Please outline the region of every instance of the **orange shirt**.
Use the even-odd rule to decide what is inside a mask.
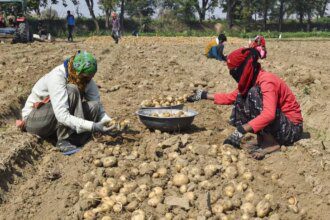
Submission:
[[[216,38],[214,39],[208,43],[208,44],[205,49],[205,54],[207,57],[209,52],[213,46],[217,46],[219,43],[219,42],[218,38]]]

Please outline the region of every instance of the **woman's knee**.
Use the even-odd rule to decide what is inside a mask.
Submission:
[[[67,89],[68,95],[75,95],[80,94],[79,90],[77,85],[71,84],[67,84]]]
[[[88,101],[88,105],[90,110],[94,112],[98,112],[99,110],[101,105],[99,101]]]

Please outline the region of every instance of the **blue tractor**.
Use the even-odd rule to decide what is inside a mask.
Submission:
[[[0,0],[0,39],[11,39],[12,43],[26,43],[32,41],[32,36],[26,16],[27,8],[27,4],[26,0]]]

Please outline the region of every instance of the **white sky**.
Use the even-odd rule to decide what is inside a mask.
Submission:
[[[66,3],[69,5],[66,7],[64,7],[61,2],[61,0],[58,1],[60,2],[56,5],[48,5],[57,11],[60,17],[65,17],[66,15],[67,10],[70,10],[76,17],[76,8],[72,3],[70,0],[66,0],[68,1]],[[90,17],[90,16],[85,0],[79,0],[80,4],[79,7],[80,13],[82,13],[84,17]],[[97,17],[98,16],[103,15],[103,13],[101,9],[100,11],[98,4],[97,5],[98,0],[95,0],[94,11]],[[215,17],[219,17],[224,18],[225,16],[225,15],[220,8],[217,8],[214,13],[218,15]],[[211,14],[210,12],[206,15],[211,16]]]
[[[76,17],[76,7],[72,4],[71,0],[66,0],[68,5],[67,7],[64,7],[61,0],[58,1],[60,2],[56,5],[48,5],[57,11],[60,17],[65,17],[66,15],[67,10],[70,10]],[[90,17],[90,16],[85,0],[79,0],[80,4],[79,5],[80,14],[81,12],[84,17]],[[213,16],[211,15],[215,15],[216,18],[225,18],[225,13],[223,13],[221,8],[217,7],[214,12],[215,13],[208,12],[207,14],[207,18]],[[96,15],[96,16],[100,16],[104,14],[101,9],[100,10],[98,3],[97,5],[98,0],[95,0],[94,11]],[[327,14],[329,14],[330,10],[329,6],[328,5]]]

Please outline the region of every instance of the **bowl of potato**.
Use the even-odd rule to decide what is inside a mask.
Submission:
[[[143,109],[183,109],[185,103],[188,96],[189,95],[185,95],[178,97],[168,96],[162,95],[158,95],[160,96],[156,96],[151,99],[145,100],[141,102],[140,108]]]
[[[148,128],[153,130],[168,131],[180,131],[185,130],[190,127],[195,117],[198,113],[196,111],[192,110],[169,109],[139,109],[136,113],[143,124]]]

